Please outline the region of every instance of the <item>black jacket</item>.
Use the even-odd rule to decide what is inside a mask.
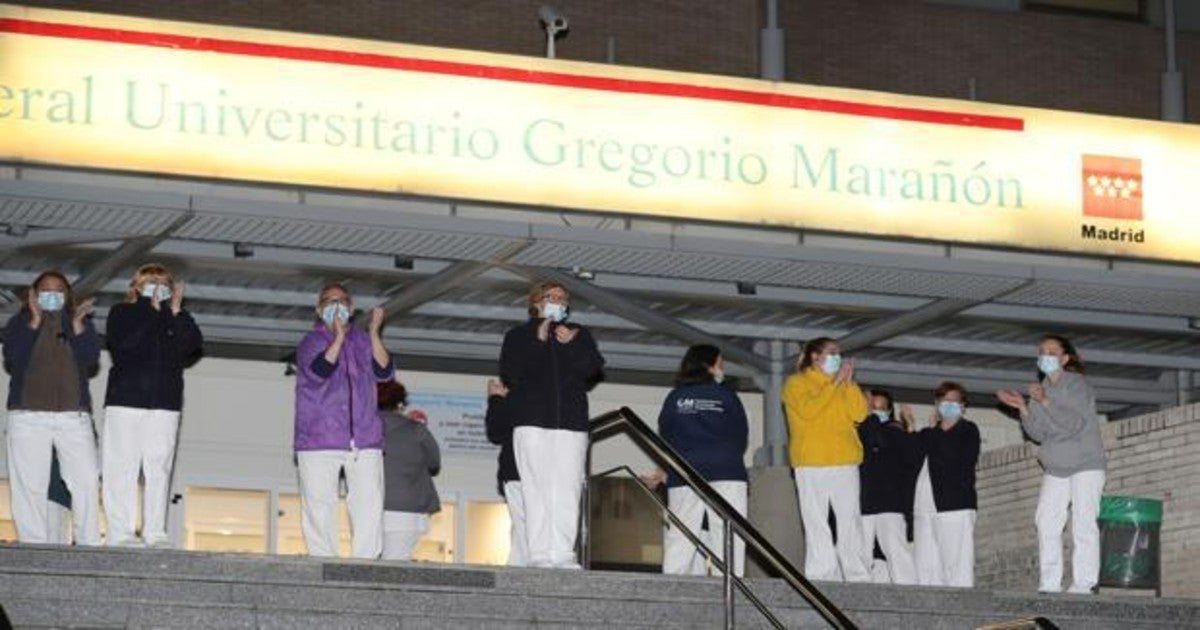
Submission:
[[[113,306],[109,312],[106,329],[106,342],[112,358],[105,405],[147,409],[178,411],[182,408],[183,369],[201,350],[202,336],[192,316],[184,310],[174,316],[166,303],[157,312],[153,309],[148,298],[140,297],[136,303],[124,303]]]
[[[930,478],[936,509],[941,512],[969,509],[977,509],[976,478],[976,469],[981,443],[979,431],[975,425],[964,418],[957,421],[950,431],[935,427],[923,429],[918,435],[924,454],[928,458]]]
[[[488,399],[485,423],[487,435],[490,442],[501,447],[498,459],[497,481],[499,493],[504,496],[504,484],[509,481],[519,481],[519,475],[516,464],[512,441],[513,425],[508,401],[504,396],[492,395]]]
[[[537,339],[537,329],[542,320],[533,317],[528,322],[510,329],[505,336],[499,361],[499,375],[508,389],[514,427],[526,426],[587,432],[589,417],[587,391],[599,380],[604,362],[589,331],[575,324],[552,324],[547,342]],[[557,341],[554,331],[557,326],[566,326],[577,331],[576,337],[566,345]]]
[[[4,329],[3,352],[5,367],[11,375],[7,404],[9,410],[22,408],[26,373],[32,352],[40,331],[29,328],[30,314],[27,309],[22,309],[11,317]],[[76,336],[72,322],[73,314],[68,308],[58,313],[45,313],[44,317],[58,316],[62,318],[62,338],[71,347],[78,371],[78,384],[81,409],[91,410],[91,401],[88,381],[99,364],[100,350],[98,337],[90,316],[86,319],[83,333]]]
[[[858,425],[858,434],[863,447],[864,458],[859,468],[861,513],[865,515],[888,513],[910,514],[913,506],[916,481],[922,462],[922,451],[916,434],[908,433],[902,423],[893,420],[883,424],[872,415]]]

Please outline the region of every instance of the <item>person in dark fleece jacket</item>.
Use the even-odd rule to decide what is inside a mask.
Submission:
[[[507,397],[509,391],[501,382],[490,378],[486,386],[488,395],[485,422],[486,430],[489,441],[501,447],[498,457],[497,481],[499,494],[504,497],[510,515],[510,547],[508,559],[508,566],[525,566],[528,561],[528,555],[525,524],[525,512],[520,479],[513,450],[512,437],[513,432],[512,415]]]
[[[588,440],[588,390],[601,378],[604,361],[589,331],[582,326],[567,323],[569,295],[565,287],[553,282],[541,282],[532,287],[528,298],[530,320],[509,330],[504,337],[499,364],[500,379],[508,389],[513,421],[513,450],[522,485],[529,566],[580,569],[575,550]]]
[[[183,370],[199,354],[203,338],[192,316],[182,306],[184,288],[162,264],[141,265],[131,280],[125,303],[114,305],[109,311],[105,336],[112,359],[106,395],[106,410],[102,442],[103,498],[108,525],[107,544],[119,546],[139,545],[136,529],[139,470],[144,477],[142,541],[148,546],[167,546],[166,511],[183,399]]]
[[[744,460],[748,437],[748,424],[744,408],[735,392],[723,385],[724,361],[717,347],[704,344],[689,347],[676,374],[676,386],[666,398],[659,416],[659,433],[727,502],[744,515],[747,507],[747,472]],[[695,533],[708,548],[723,559],[725,522],[716,514],[711,512],[697,494],[672,472],[666,476],[669,506],[689,530]],[[663,573],[701,575],[707,574],[706,558],[676,527],[669,527],[664,534]],[[745,542],[735,537],[733,567],[736,575],[743,576]],[[707,532],[702,531],[702,525],[707,518]]]
[[[873,563],[872,554],[877,542],[887,561],[887,579],[872,571],[873,579],[884,583],[916,584],[916,571],[912,554],[907,544],[906,519],[911,517],[915,485],[921,454],[920,446],[896,413],[892,396],[885,390],[874,389],[867,392],[871,415],[856,427],[865,453],[860,468],[860,506],[862,522],[864,562],[869,569]]]

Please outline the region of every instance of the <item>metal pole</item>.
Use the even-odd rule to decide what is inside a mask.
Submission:
[[[735,564],[733,553],[733,531],[730,523],[726,520],[724,531],[724,544],[723,561],[725,570],[724,577],[725,630],[733,630],[735,625],[734,616],[734,604],[733,575]]]
[[[783,29],[778,26],[778,0],[766,0],[766,25],[760,32],[760,76],[764,79],[776,81],[784,81],[785,69],[785,38]]]
[[[1175,0],[1163,0],[1164,18],[1166,69],[1161,78],[1161,97],[1162,119],[1168,121],[1183,122],[1185,118],[1185,95],[1183,74],[1177,70],[1176,52]]]

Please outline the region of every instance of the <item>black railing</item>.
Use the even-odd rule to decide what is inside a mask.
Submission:
[[[753,552],[768,568],[780,577],[834,628],[852,630],[858,628],[842,611],[821,593],[740,513],[735,509],[693,468],[668,444],[630,409],[623,407],[592,419],[589,427],[591,445],[623,430],[663,468],[678,475],[716,515],[723,519],[726,525],[725,558],[732,559],[732,534],[736,533],[745,542],[748,552]],[[733,628],[733,589],[736,584],[745,592],[749,590],[741,580],[734,581],[733,573],[725,563],[721,563],[725,577],[726,628]],[[760,601],[751,595],[750,600],[766,612]],[[590,518],[590,506],[584,510],[584,518]],[[673,524],[677,519],[668,511]],[[590,522],[585,528],[585,533],[590,531]]]

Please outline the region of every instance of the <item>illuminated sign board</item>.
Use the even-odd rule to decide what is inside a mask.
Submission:
[[[977,103],[337,38],[36,9],[0,5],[0,160],[374,191],[584,210],[814,229],[1048,250],[1200,262],[1200,217],[1187,184],[1200,164],[1200,128],[1194,126]]]

